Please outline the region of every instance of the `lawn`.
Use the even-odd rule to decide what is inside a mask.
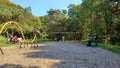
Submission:
[[[19,43],[14,43],[10,42],[8,43],[6,42],[6,38],[2,36],[0,36],[0,47],[4,47],[13,46],[17,46],[21,44]],[[35,41],[35,42],[40,43],[48,42],[49,40],[49,42],[53,40],[46,39],[44,40],[45,39],[40,40],[42,39],[38,39],[36,40]],[[28,43],[29,42],[33,41],[31,39],[27,39]]]
[[[98,43],[98,47],[108,50],[117,54],[120,54],[120,46],[116,45],[106,44],[102,43]],[[81,41],[82,44],[87,45],[87,42],[85,41]],[[94,43],[91,44],[94,45]]]

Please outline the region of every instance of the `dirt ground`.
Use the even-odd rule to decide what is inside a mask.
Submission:
[[[48,42],[40,44],[39,43],[39,47],[33,48],[35,47],[29,48],[31,47],[27,47],[19,49],[18,46],[10,47],[5,47],[1,49],[4,51],[5,55],[2,55],[0,52],[0,68],[120,68],[120,55],[115,54],[113,53],[100,48],[88,47],[86,47],[80,44],[81,43],[64,42]]]

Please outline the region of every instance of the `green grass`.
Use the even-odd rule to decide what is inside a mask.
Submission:
[[[19,45],[19,43],[6,42],[6,40],[5,39],[1,39],[0,42],[0,47],[4,47],[15,46]]]
[[[80,42],[80,40],[65,40],[65,42]]]
[[[98,47],[108,50],[117,54],[120,54],[120,46],[116,45],[107,44],[99,43],[98,42]],[[87,42],[83,41],[81,43],[85,45],[87,45]],[[91,44],[94,45],[94,43]]]
[[[54,41],[50,39],[40,39],[36,40],[37,43],[41,43],[48,42]]]
[[[13,46],[18,46],[20,44],[18,43],[8,43],[4,40],[6,39],[1,39],[0,42],[0,47],[4,47]],[[49,42],[53,40],[45,39],[47,40],[42,39],[44,40],[39,39],[35,41],[38,43],[40,43]],[[26,40],[30,42],[32,41],[30,40]]]
[[[116,45],[104,44],[99,44],[99,48],[100,47],[107,50],[111,51],[115,53],[120,54],[120,46]]]

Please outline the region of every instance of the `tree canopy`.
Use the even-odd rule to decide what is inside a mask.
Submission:
[[[34,29],[37,28],[40,30],[42,26],[41,25],[41,21],[39,17],[35,16],[33,16],[31,12],[33,10],[29,10],[32,8],[29,7],[23,8],[19,5],[14,4],[9,2],[9,0],[1,0],[0,3],[0,25],[1,23],[0,27],[2,27],[5,22],[10,21],[15,21],[19,23],[23,29],[23,30],[25,34],[30,34],[28,33],[33,32]],[[8,24],[7,28],[4,28],[10,30],[14,30],[14,32],[20,32],[18,31],[17,31],[17,27],[15,26],[9,26]]]

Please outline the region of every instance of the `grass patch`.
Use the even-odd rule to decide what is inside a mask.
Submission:
[[[115,53],[120,54],[120,46],[116,45],[104,44],[100,43],[99,46],[100,47],[107,50],[111,51]]]
[[[1,41],[0,39],[0,47],[6,47],[13,46],[17,46],[21,44],[17,43],[8,43],[4,40],[6,39],[2,39]],[[47,42],[51,42],[53,40],[47,39],[41,39],[43,40],[39,39],[35,41],[38,43],[42,43]],[[31,42],[31,40],[29,38],[27,41]]]
[[[80,40],[65,40],[65,42],[80,42]]]
[[[99,43],[98,42],[98,47],[108,50],[117,54],[120,54],[120,46],[116,45],[107,44]],[[86,45],[87,45],[87,42],[83,41],[82,40],[81,44]],[[91,44],[94,45],[94,43]]]
[[[17,46],[19,44],[15,43],[12,43],[0,42],[0,47],[6,47],[13,46]]]
[[[37,43],[41,43],[48,42],[52,42],[54,40],[48,39],[40,39],[36,40]]]
[[[4,47],[15,46],[19,44],[17,43],[18,44],[14,43],[7,43],[6,40],[5,36],[0,35],[0,47]]]

